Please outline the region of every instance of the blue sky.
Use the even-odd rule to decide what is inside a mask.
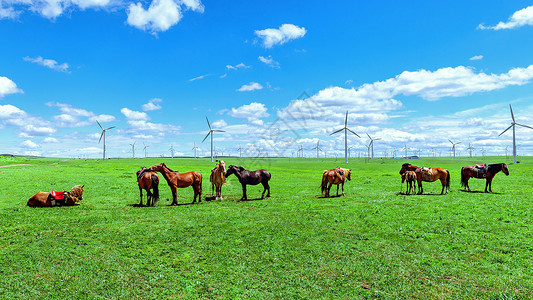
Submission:
[[[315,155],[311,149],[318,141],[328,155],[342,155],[344,146],[343,135],[328,135],[343,126],[345,111],[349,111],[349,127],[360,135],[349,137],[353,153],[365,153],[369,140],[366,134],[382,139],[375,143],[375,155],[392,154],[407,146],[409,154],[434,155],[448,156],[452,141],[463,142],[457,146],[458,155],[467,155],[466,147],[472,143],[475,155],[502,155],[512,147],[512,134],[499,135],[511,122],[508,106],[512,104],[517,122],[533,126],[533,1],[517,1],[341,1],[325,4],[321,1],[217,1],[183,0],[128,1],[118,0],[0,0],[0,137],[3,141],[0,153],[69,157],[102,157],[98,119],[104,127],[117,126],[107,134],[107,156],[112,157],[132,157],[130,144],[136,143],[136,157],[144,157],[143,143],[149,156],[168,155],[171,144],[178,155],[191,155],[195,143],[203,156],[208,154],[209,142],[201,143],[207,132],[206,115],[214,128],[227,131],[215,135],[216,152],[236,155],[240,144],[245,154],[294,155],[301,145],[307,156]],[[533,155],[533,129],[517,128],[518,155]]]

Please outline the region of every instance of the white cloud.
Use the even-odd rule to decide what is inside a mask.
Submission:
[[[218,129],[219,128],[226,127],[228,124],[222,119],[220,120],[218,120],[212,123],[212,128]]]
[[[190,82],[203,79],[204,78],[208,76],[210,76],[210,74],[204,74],[206,75],[202,75],[194,78],[189,79]]]
[[[489,29],[493,30],[512,29],[523,26],[528,25],[533,25],[533,6],[529,6],[513,13],[513,15],[509,18],[507,22],[500,22],[494,26],[486,26],[482,24],[478,25],[478,29]]]
[[[260,61],[268,65],[273,68],[280,68],[280,66],[279,62],[275,61],[270,54],[268,57],[259,56],[258,59]]]
[[[48,143],[56,143],[60,142],[55,138],[51,137],[47,137],[43,139],[43,142]]]
[[[25,140],[27,141],[22,142],[22,146],[28,148],[38,148],[39,146],[39,145],[30,140]]]
[[[165,31],[180,21],[183,16],[181,5],[185,6],[185,8],[198,12],[203,13],[204,7],[199,0],[183,0],[179,1],[171,0],[153,0],[147,10],[144,9],[142,3],[138,2],[129,6],[127,14],[128,14],[127,23],[142,30],[148,30],[154,33],[161,31]]]
[[[12,7],[6,7],[8,8],[3,7],[3,3],[1,1],[0,3],[0,20],[3,19],[16,19],[20,13],[21,12],[14,11],[16,10]]]
[[[161,109],[161,107],[158,103],[162,102],[162,99],[158,98],[152,98],[154,99],[150,99],[148,103],[142,105],[142,109],[145,111],[152,111]]]
[[[97,120],[101,123],[106,122],[115,121],[115,116],[100,114],[102,115],[96,115],[95,113],[79,108],[73,106],[69,104],[62,103],[56,102],[47,102],[46,105],[52,107],[58,107],[62,114],[56,115],[52,117],[55,121],[54,125],[66,128],[81,127],[93,124]]]
[[[5,95],[18,93],[22,93],[23,91],[17,87],[17,85],[10,79],[6,77],[0,76],[0,98],[4,97]]]
[[[246,65],[242,62],[234,66],[230,65],[226,65],[226,69],[230,70],[234,70],[243,69],[251,68],[251,66]]]
[[[95,122],[97,119],[100,123],[111,122],[115,120],[115,117],[111,115],[99,114],[101,115],[96,115],[87,119],[91,122]]]
[[[150,120],[150,118],[146,113],[142,112],[134,111],[127,108],[123,108],[122,107],[121,112],[128,120],[140,120],[145,121]]]
[[[251,103],[247,105],[243,105],[237,108],[233,108],[228,112],[228,116],[229,115],[236,118],[257,118],[268,117],[267,109],[263,103],[251,102],[253,103]]]
[[[248,91],[259,90],[263,89],[263,86],[260,84],[256,82],[251,82],[248,84],[246,84],[240,87],[240,88],[236,90],[241,92],[245,91]]]
[[[24,116],[26,113],[20,109],[12,105],[6,104],[8,105],[0,105],[0,119],[17,118]]]
[[[68,63],[66,63],[58,64],[58,62],[52,59],[44,59],[40,56],[36,57],[37,58],[24,57],[23,60],[37,64],[51,69],[54,70],[67,73],[71,73],[68,69],[69,67]]]
[[[483,55],[478,55],[471,57],[469,60],[473,61],[478,60],[482,60],[484,58]]]
[[[109,0],[12,0],[10,1],[4,1],[5,7],[0,7],[0,18],[16,18],[21,12],[14,9],[17,8],[27,9],[33,12],[37,12],[42,16],[49,19],[54,20],[65,12],[77,7],[83,10],[89,8],[97,8],[109,6],[112,2]],[[0,5],[2,5],[1,1]]]
[[[269,28],[262,30],[256,30],[255,33],[263,42],[263,46],[266,48],[271,48],[275,45],[281,45],[291,40],[303,37],[306,33],[306,29],[303,27],[299,27],[295,25],[291,24],[283,24],[277,29],[273,28]]]

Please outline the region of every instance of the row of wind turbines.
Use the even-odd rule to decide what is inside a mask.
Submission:
[[[348,132],[360,138],[362,138],[359,135],[348,127],[348,111],[346,111],[344,127],[331,133],[330,136],[338,133],[344,131],[345,149],[345,163],[348,163],[348,152],[352,147],[348,147]],[[512,119],[511,125],[498,135],[500,136],[512,128],[513,134],[513,163],[517,163],[516,156],[516,134],[515,129],[517,125],[528,128],[533,129],[533,127],[515,122],[515,119],[511,104],[509,105]],[[213,129],[207,117],[206,119],[209,130],[202,143],[210,136],[210,153],[211,161],[212,163],[214,158],[213,139],[214,132],[226,132],[223,130],[217,129]],[[99,143],[103,140],[103,159],[106,159],[106,146],[105,139],[107,131],[116,127],[112,126],[104,129],[98,121],[96,121],[102,131],[100,136]],[[369,156],[374,157],[374,142],[382,138],[373,138],[367,133],[366,133],[371,142],[367,145]],[[456,155],[455,146],[461,144],[461,142],[454,142],[449,139],[448,140],[452,145],[451,151],[453,152],[454,159]],[[320,141],[318,141],[316,147],[312,148],[312,150],[316,150],[317,156],[317,162],[319,159],[319,152],[323,151],[320,147]],[[300,146],[297,153],[298,157],[303,157],[303,147]],[[132,147],[133,157],[135,157],[135,142],[131,145]],[[195,143],[193,149],[196,158],[198,148]],[[474,149],[470,143],[467,150],[470,150],[470,157],[472,154],[472,150]],[[174,158],[174,149],[172,145],[169,150],[171,154]],[[146,150],[148,146],[144,144],[145,157],[146,155]],[[242,156],[242,147],[239,147],[239,152]],[[407,144],[404,149],[407,157]]]

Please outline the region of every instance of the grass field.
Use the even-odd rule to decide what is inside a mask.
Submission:
[[[533,158],[520,158],[521,164],[509,165],[510,175],[498,174],[493,181],[493,194],[483,193],[484,181],[471,178],[471,194],[460,190],[460,167],[474,163],[509,162],[499,156],[480,159],[460,158],[455,160],[444,158],[415,160],[412,164],[446,168],[451,171],[451,193],[440,196],[441,182],[424,183],[425,195],[398,195],[400,184],[399,170],[404,160],[376,159],[369,162],[353,159],[348,165],[353,170],[352,181],[345,185],[346,197],[320,198],[321,171],[345,164],[331,159],[317,163],[315,159],[251,159],[227,158],[227,165],[236,164],[255,169],[266,168],[272,173],[272,198],[260,200],[261,186],[249,187],[248,201],[240,202],[241,186],[233,175],[223,189],[224,201],[204,201],[199,205],[188,205],[192,200],[192,188],[178,190],[178,207],[169,207],[170,190],[161,175],[161,200],[153,207],[135,207],[140,198],[134,174],[140,167],[165,162],[170,168],[181,171],[198,170],[204,177],[203,188],[204,196],[210,196],[209,172],[215,165],[206,159],[166,159],[160,158],[103,160],[80,160],[0,158],[0,282],[0,298],[82,299],[86,298],[157,299],[161,298],[292,299],[306,298],[347,299],[356,298],[533,299],[533,225],[532,220]],[[39,190],[68,189],[77,184],[85,184],[84,201],[78,207],[28,208],[26,200]]]

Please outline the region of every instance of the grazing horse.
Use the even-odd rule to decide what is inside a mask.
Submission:
[[[226,168],[225,161],[216,161],[218,162],[215,168],[211,171],[210,180],[210,181],[212,185],[212,197],[214,197],[215,189],[216,186],[216,200],[222,200],[222,195],[221,193],[222,185],[226,183],[226,179],[224,175],[226,174]]]
[[[337,196],[339,196],[339,184],[343,185],[342,186],[342,196],[345,196],[344,189],[345,178],[350,181],[351,179],[351,169],[337,168],[330,170],[324,170],[322,179],[321,192],[324,194],[325,191],[325,197],[330,197],[330,189],[333,184],[337,184]]]
[[[489,191],[492,192],[491,186],[493,178],[497,173],[501,171],[508,176],[509,172],[507,165],[504,163],[500,163],[498,164],[494,164],[486,165],[485,168],[487,170],[481,170],[474,166],[468,166],[462,167],[461,172],[461,184],[465,189],[467,191],[471,191],[468,184],[468,180],[472,177],[473,178],[486,178],[485,192]]]
[[[177,205],[177,188],[184,188],[192,186],[194,191],[194,198],[192,203],[195,203],[198,195],[198,202],[201,202],[201,197],[202,191],[201,187],[202,183],[202,176],[199,172],[193,171],[184,173],[180,173],[169,168],[163,163],[150,167],[151,171],[156,171],[161,173],[167,182],[172,192],[173,200],[171,204],[173,206]]]
[[[82,195],[84,185],[76,185],[69,191],[64,191],[58,192],[54,191],[48,192],[39,192],[32,196],[27,202],[27,206],[34,207],[41,207],[64,206],[70,206],[79,205],[78,201],[83,199]]]
[[[411,192],[415,193],[417,177],[415,172],[413,171],[408,171],[402,174],[402,183],[403,185],[404,181],[407,181],[406,186],[406,194],[410,194]],[[414,184],[414,188],[413,186]]]
[[[146,206],[154,206],[155,202],[159,200],[159,192],[158,188],[159,180],[158,174],[149,169],[143,168],[136,172],[138,185],[140,193],[140,201],[139,206],[142,206],[143,189],[146,190],[147,198]],[[153,189],[153,193],[149,190]]]
[[[241,200],[247,200],[246,185],[256,185],[260,183],[264,186],[264,190],[262,193],[261,199],[263,199],[266,192],[268,189],[267,198],[270,198],[270,187],[268,182],[271,178],[271,174],[267,171],[262,169],[261,170],[251,171],[245,170],[243,167],[239,166],[230,165],[227,170],[225,176],[226,178],[232,174],[235,174],[242,186],[243,191],[243,195]]]
[[[438,179],[440,179],[442,186],[441,194],[447,194],[450,188],[450,174],[448,170],[441,168],[427,168],[419,167],[412,165],[408,163],[404,163],[400,171],[400,175],[402,175],[408,171],[415,171],[417,177],[418,189],[418,195],[423,193],[422,181],[430,182],[434,182]]]

